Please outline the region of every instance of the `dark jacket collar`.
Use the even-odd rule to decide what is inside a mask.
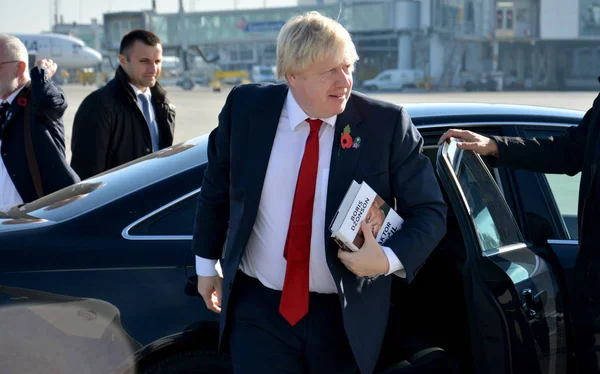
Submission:
[[[137,100],[135,93],[133,89],[130,85],[130,80],[128,76],[121,66],[119,66],[116,71],[115,75],[115,79],[125,96],[126,97],[133,101]],[[166,97],[167,93],[161,85],[157,81],[154,87],[150,88],[153,99],[158,103],[167,103],[169,102]]]

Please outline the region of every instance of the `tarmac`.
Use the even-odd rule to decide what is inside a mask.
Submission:
[[[452,102],[475,103],[500,103],[530,105],[586,110],[591,107],[598,92],[589,91],[565,92],[525,91],[511,92],[417,92],[385,93],[368,93],[370,96],[401,105],[407,103],[435,103]],[[185,91],[175,86],[167,86],[168,98],[176,107],[176,124],[174,140],[174,144],[208,133],[218,125],[218,115],[230,90],[226,89],[219,92],[213,92],[207,87],[196,87],[190,91]],[[71,84],[62,86],[69,105],[64,117],[67,151],[67,155],[70,160],[70,142],[74,117],[79,105],[88,94],[95,90],[96,86],[86,86]]]

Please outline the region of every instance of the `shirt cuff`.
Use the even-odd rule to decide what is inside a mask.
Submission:
[[[215,276],[219,274],[216,268],[219,260],[206,259],[195,255],[196,261],[196,274],[199,276],[204,276],[206,277],[211,276]]]
[[[387,257],[389,264],[389,268],[388,273],[384,274],[387,276],[393,274],[397,276],[402,278],[406,278],[406,271],[403,265],[395,253],[388,247],[382,246],[384,252]]]

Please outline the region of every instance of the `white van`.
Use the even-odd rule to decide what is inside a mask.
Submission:
[[[401,90],[405,88],[414,87],[424,82],[424,71],[417,69],[392,69],[390,70],[385,70],[372,79],[364,81],[363,86],[367,91],[388,90]]]
[[[277,82],[276,75],[276,66],[260,65],[256,65],[252,67],[250,79],[254,82]]]

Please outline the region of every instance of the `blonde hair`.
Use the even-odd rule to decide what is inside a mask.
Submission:
[[[337,62],[342,63],[346,61],[353,65],[359,58],[354,44],[348,31],[338,22],[315,11],[292,18],[282,27],[277,39],[277,75],[279,79],[287,79],[286,75],[290,73],[301,73],[315,63],[333,55]]]

